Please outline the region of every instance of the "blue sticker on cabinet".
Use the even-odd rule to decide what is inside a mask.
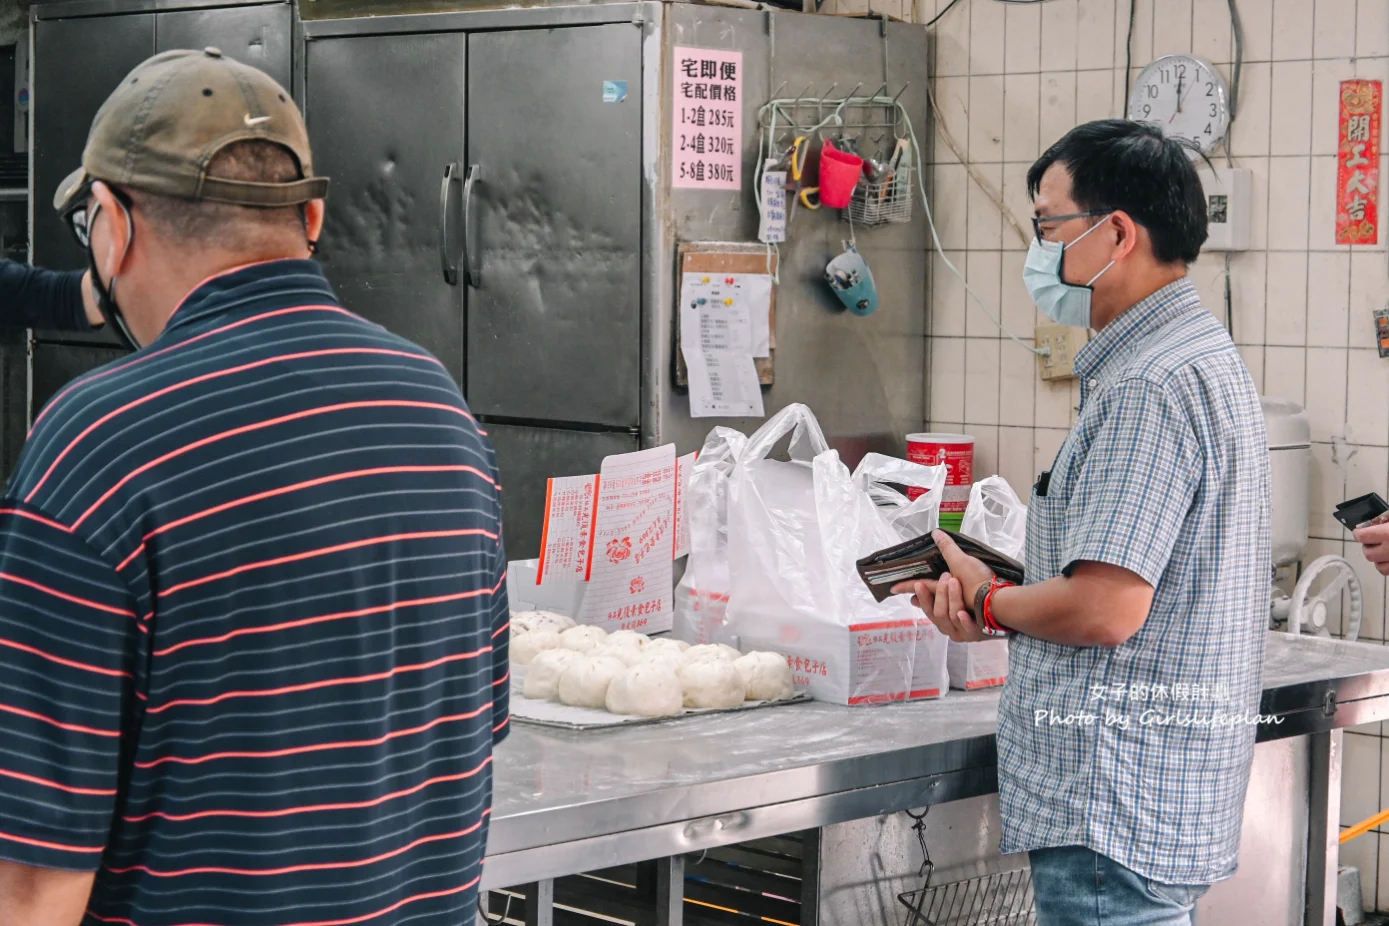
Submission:
[[[605,80],[603,83],[603,103],[619,103],[624,102],[627,97],[627,81],[619,81]]]

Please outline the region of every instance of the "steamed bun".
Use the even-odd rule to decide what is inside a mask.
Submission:
[[[556,649],[562,644],[560,634],[550,630],[532,630],[513,637],[510,643],[509,655],[511,663],[521,666],[528,666],[540,652]]]
[[[646,647],[651,641],[647,635],[634,631],[622,629],[613,632],[607,637],[607,641],[614,644],[631,645],[639,647]]]
[[[577,626],[564,630],[560,635],[560,645],[564,648],[583,653],[589,653],[603,642],[607,636],[606,632],[599,627],[591,626]]]
[[[666,666],[654,663],[646,663],[632,667],[612,681],[607,691],[606,706],[609,712],[618,714],[653,717],[680,715],[682,708],[682,688],[680,680],[675,671]]]
[[[608,689],[613,680],[627,671],[628,667],[619,660],[608,657],[581,657],[566,668],[560,676],[558,687],[559,700],[566,705],[601,709],[605,708]]]
[[[557,698],[559,678],[568,667],[584,656],[570,650],[556,648],[544,651],[538,654],[527,669],[523,694],[525,698],[541,700],[553,700]]]
[[[683,702],[686,707],[697,708],[732,708],[741,705],[745,699],[746,691],[742,676],[732,662],[717,658],[708,658],[686,663],[679,674],[683,689]]]
[[[792,697],[795,692],[793,675],[785,657],[774,652],[756,651],[744,655],[733,663],[744,681],[747,700],[755,701],[778,700]]]
[[[717,643],[715,644],[703,644],[691,647],[685,653],[686,662],[690,663],[706,659],[715,659],[732,662],[740,658],[742,654],[735,648],[726,644]]]
[[[644,648],[634,644],[615,643],[609,638],[590,651],[590,655],[614,658],[622,662],[629,667],[637,665],[644,661]]]

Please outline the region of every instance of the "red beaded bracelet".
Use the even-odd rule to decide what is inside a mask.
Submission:
[[[1001,625],[994,616],[992,606],[992,601],[995,594],[999,589],[1007,587],[1014,587],[1013,583],[1000,580],[996,577],[992,577],[987,592],[984,597],[980,616],[981,628],[984,633],[993,636],[1006,636],[1012,632]]]

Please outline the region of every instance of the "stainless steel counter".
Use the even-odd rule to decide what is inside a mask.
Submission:
[[[571,733],[516,724],[496,756],[495,800],[484,885],[498,887],[708,848],[996,791],[995,743],[998,691],[971,693],[953,692],[942,700],[853,708],[814,703],[607,732]],[[1283,723],[1260,728],[1260,740],[1318,733],[1389,718],[1389,647],[1269,634],[1261,713],[1280,716]]]

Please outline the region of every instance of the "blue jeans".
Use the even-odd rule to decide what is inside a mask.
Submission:
[[[1080,845],[1033,851],[1029,853],[1037,912],[1037,926],[1194,926],[1194,904],[1210,885],[1173,885],[1148,879],[1105,856]]]

